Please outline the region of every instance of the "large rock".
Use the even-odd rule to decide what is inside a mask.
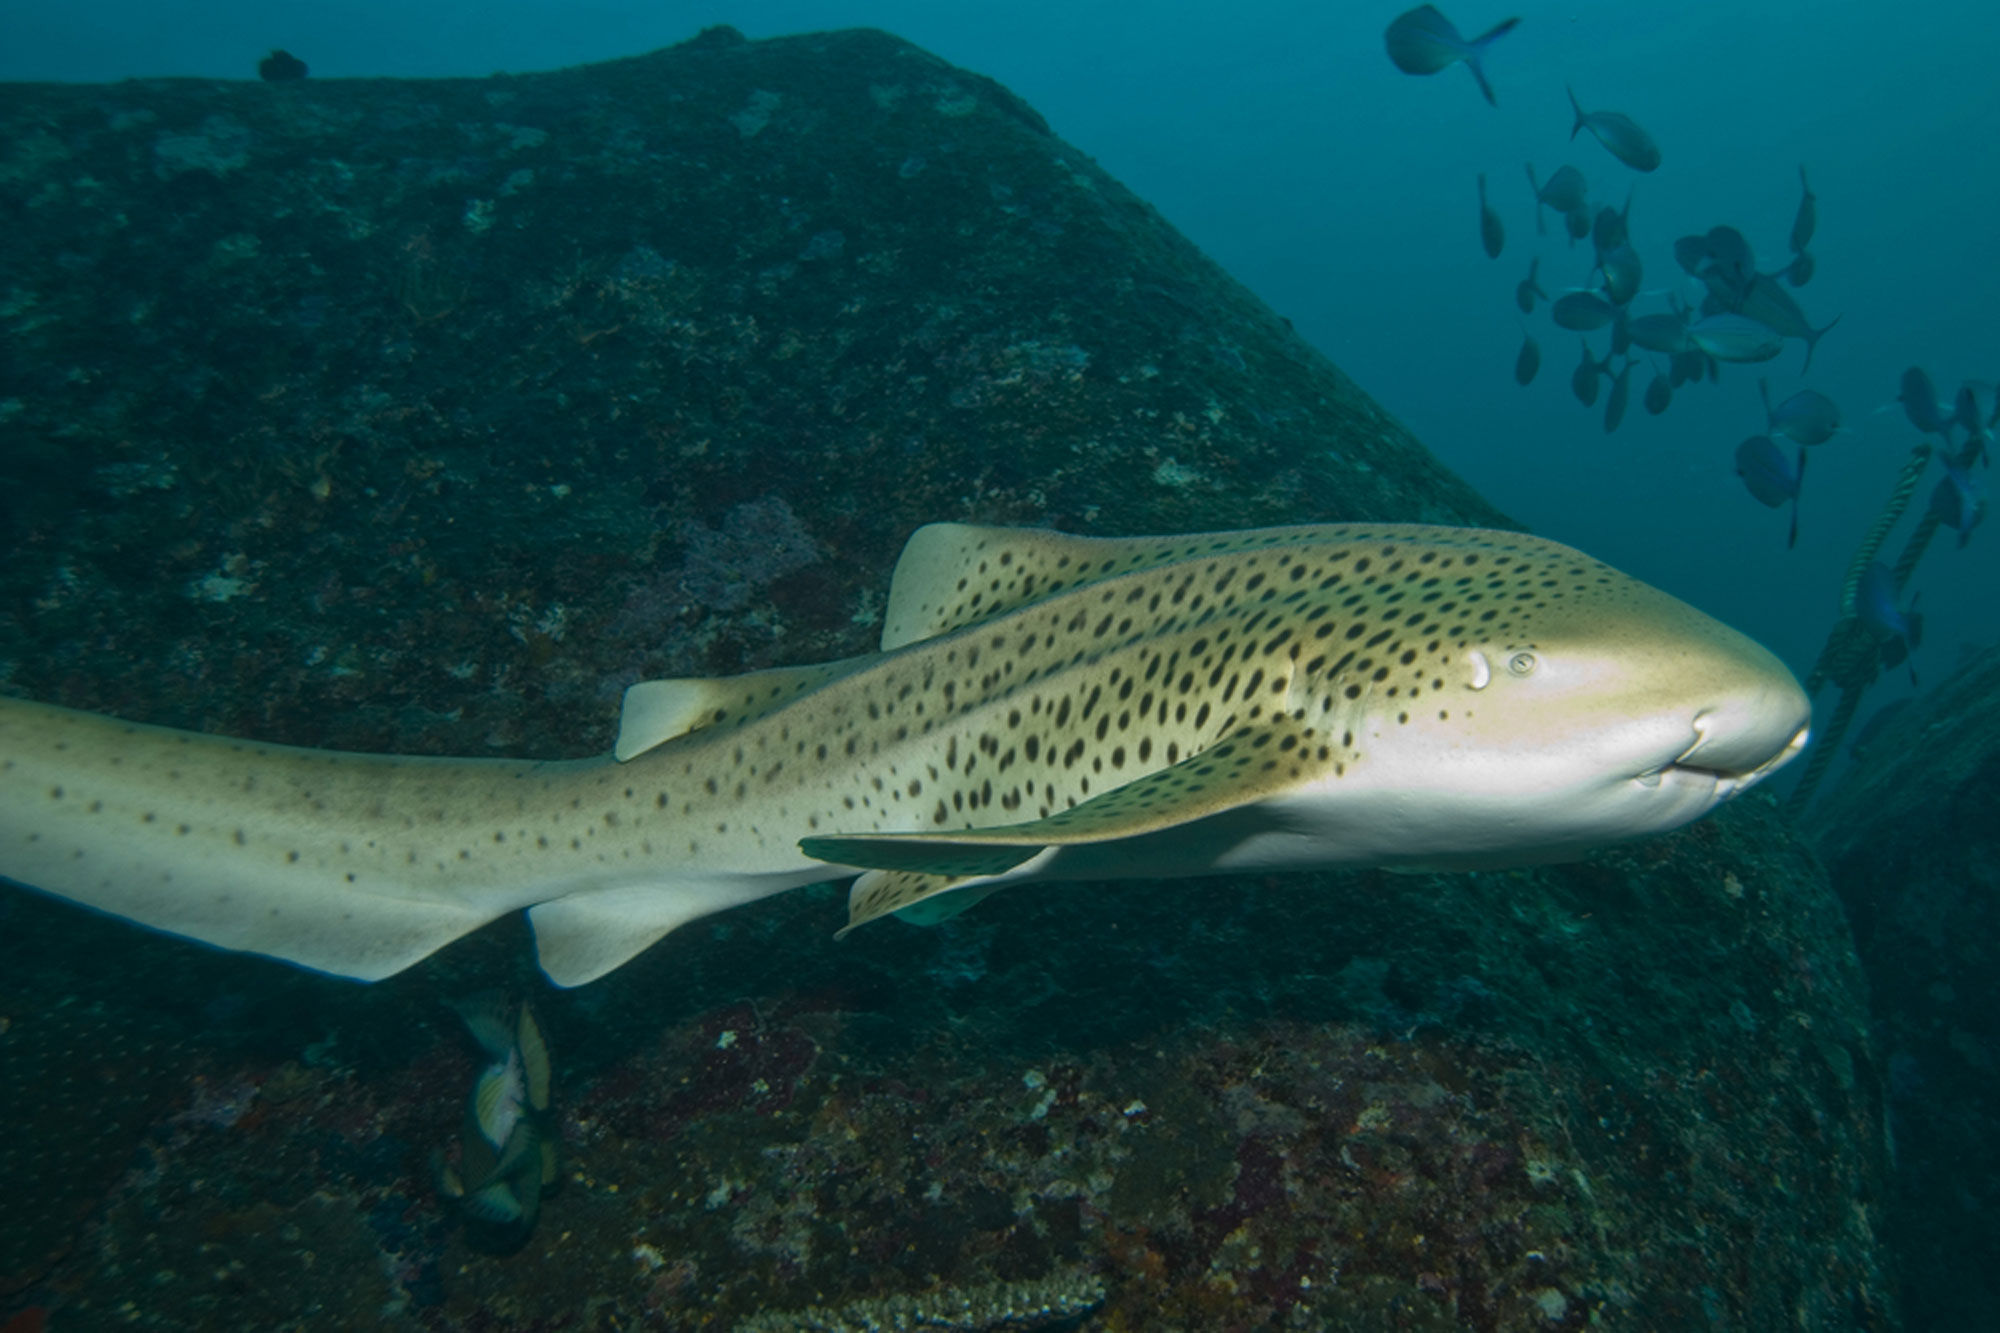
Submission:
[[[1090,1328],[1894,1327],[1870,1231],[1882,1185],[1878,1082],[1845,924],[1819,870],[1761,800],[1688,831],[1561,870],[1435,877],[1364,874],[1016,891],[935,932],[884,924],[835,946],[839,893],[810,889],[690,926],[601,984],[540,999],[556,1042],[566,1179],[518,1256],[481,1254],[434,1197],[426,1154],[456,1131],[474,1062],[443,999],[534,975],[521,924],[506,921],[387,984],[362,988],[153,936],[18,892],[0,899],[0,1055],[28,1050],[60,1096],[6,1079],[0,1283],[64,1305],[63,1322],[528,1329],[578,1320],[690,1328],[860,1325],[955,1309],[953,1328],[1068,1320]],[[959,517],[1116,534],[1342,518],[1504,522],[1287,327],[1003,89],[876,32],[749,43],[720,30],[669,52],[587,69],[476,81],[19,87],[1,90],[0,358],[0,679],[25,695],[147,720],[309,744],[432,753],[588,754],[609,744],[619,690],[632,679],[839,657],[871,644],[891,558],[917,523]],[[78,1147],[96,1085],[113,1109]],[[144,1033],[102,1056],[106,1030]]]
[[[1960,1329],[1988,1325],[2000,1303],[2000,1276],[1991,1259],[2000,1249],[2000,662],[1986,652],[1898,712],[1811,815],[1810,826],[1850,920],[1871,988],[1880,1041],[1886,1052],[1895,1162],[1889,1233],[1897,1251],[1911,1328]]]

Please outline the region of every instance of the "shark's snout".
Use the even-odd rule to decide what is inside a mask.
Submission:
[[[1810,704],[1791,673],[1773,663],[1775,669],[1724,693],[1695,714],[1692,720],[1693,743],[1674,759],[1672,767],[1704,770],[1747,787],[1802,752],[1809,736]]]

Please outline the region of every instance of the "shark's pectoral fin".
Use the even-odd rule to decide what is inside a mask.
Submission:
[[[983,885],[973,884],[974,876],[948,876],[914,872],[872,869],[857,877],[850,888],[848,923],[836,933],[836,939],[843,938],[861,924],[892,914],[911,924],[934,925],[960,914],[1003,886],[995,884]]]
[[[681,735],[711,726],[738,725],[769,713],[830,682],[850,674],[877,659],[871,654],[827,663],[769,669],[725,678],[681,678],[641,681],[626,689],[613,756],[622,762]]]
[[[808,837],[799,844],[806,855],[834,863],[955,881],[1005,874],[1046,848],[1116,841],[1172,828],[1294,790],[1335,764],[1332,748],[1321,733],[1289,716],[1234,732],[1202,752],[1049,816],[1016,824],[926,832]]]

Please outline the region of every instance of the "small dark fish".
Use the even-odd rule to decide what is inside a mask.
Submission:
[[[1630,331],[1630,320],[1624,307],[1620,306],[1615,309],[1611,329],[1611,354],[1617,356],[1629,356],[1632,343]]]
[[[1568,89],[1569,96],[1575,115],[1571,136],[1572,141],[1581,130],[1589,129],[1602,145],[1623,163],[1639,172],[1649,173],[1657,169],[1661,161],[1660,150],[1649,134],[1628,116],[1621,113],[1604,111],[1585,113],[1577,100],[1572,89]]]
[[[1915,700],[1907,696],[1895,700],[1879,708],[1861,727],[1848,747],[1850,756],[1857,760],[1865,760],[1871,749],[1894,725],[1896,720]]]
[[[1606,434],[1614,433],[1623,420],[1629,399],[1629,385],[1633,362],[1628,360],[1615,378],[1608,396],[1603,424]]]
[[[1747,240],[1740,231],[1730,226],[1719,225],[1710,229],[1705,239],[1707,252],[1708,268],[1737,290],[1745,289],[1756,275],[1754,254]]]
[[[1987,498],[1983,484],[1958,462],[1946,456],[1943,461],[1945,475],[1933,492],[1929,508],[1940,524],[1959,533],[1959,547],[1963,547],[1986,514]]]
[[[1644,396],[1644,405],[1648,413],[1655,416],[1663,414],[1671,404],[1673,393],[1673,383],[1667,374],[1657,371]]]
[[[1632,200],[1629,195],[1623,210],[1614,210],[1607,205],[1598,210],[1593,219],[1593,244],[1600,253],[1615,250],[1626,245],[1629,235],[1629,214]]]
[[[1803,164],[1799,169],[1802,193],[1789,238],[1790,248],[1794,254],[1804,255],[1816,231],[1816,197],[1810,189]]]
[[[1466,65],[1489,104],[1498,104],[1480,64],[1490,45],[1518,25],[1519,18],[1508,18],[1470,42],[1462,36],[1449,19],[1433,6],[1426,3],[1399,16],[1385,30],[1385,47],[1390,58],[1401,71],[1414,75],[1432,75],[1460,62]]]
[[[1504,228],[1500,218],[1488,203],[1485,176],[1482,172],[1478,177],[1478,193],[1480,209],[1480,230],[1482,245],[1489,258],[1498,258],[1504,246]]]
[[[1592,216],[1586,204],[1566,212],[1565,221],[1567,233],[1572,242],[1583,239],[1591,234],[1593,223]]]
[[[1600,252],[1598,269],[1603,280],[1606,297],[1612,305],[1622,307],[1630,303],[1639,292],[1643,278],[1643,266],[1638,254],[1630,245],[1621,242],[1618,246]]]
[[[1804,286],[1810,281],[1816,270],[1816,261],[1810,252],[1800,252],[1782,273],[1785,279],[1795,288]]]
[[[1687,351],[1689,344],[1686,319],[1679,315],[1658,313],[1636,317],[1629,322],[1628,329],[1631,341],[1641,348],[1670,356]]]
[[[1898,605],[1899,592],[1891,569],[1879,560],[1871,563],[1863,575],[1856,594],[1856,612],[1863,623],[1876,630],[1885,640],[1882,657],[1885,666],[1898,666],[1922,642],[1923,614],[1916,610],[1916,598],[1907,609]]]
[[[1531,383],[1538,373],[1541,362],[1541,354],[1537,341],[1530,335],[1524,335],[1524,341],[1516,359],[1514,375],[1518,384],[1525,387]]]
[[[1525,314],[1532,314],[1537,297],[1545,301],[1549,299],[1547,293],[1540,288],[1538,281],[1539,256],[1533,258],[1527,276],[1516,286],[1516,300],[1518,308]]]
[[[1688,327],[1687,336],[1693,346],[1717,361],[1744,363],[1760,362],[1776,357],[1782,349],[1783,341],[1778,333],[1757,321],[1738,314],[1721,313],[1708,316]]]
[[[1801,390],[1773,409],[1766,379],[1759,378],[1759,389],[1767,416],[1767,428],[1773,436],[1782,435],[1801,445],[1811,446],[1826,442],[1839,431],[1841,419],[1839,410],[1832,400],[1814,390]]]
[[[1698,275],[1711,258],[1707,236],[1688,235],[1678,238],[1674,244],[1674,254],[1677,263],[1689,274]]]
[[[1903,404],[1907,418],[1916,429],[1927,434],[1949,435],[1951,421],[1938,403],[1932,381],[1922,367],[1910,367],[1902,376],[1898,400]]]
[[[1568,292],[1555,299],[1550,308],[1552,318],[1559,327],[1580,332],[1598,329],[1611,322],[1616,312],[1613,306],[1597,293],[1579,290]]]
[[[1977,432],[1980,428],[1980,415],[1974,388],[1970,383],[1961,385],[1955,400],[1952,421],[1965,429],[1969,433]]]
[[[1601,362],[1592,356],[1588,344],[1580,340],[1582,351],[1582,360],[1572,375],[1571,385],[1573,393],[1584,407],[1593,407],[1598,397],[1600,377],[1609,373],[1608,358]]]
[[[1537,234],[1546,234],[1542,210],[1545,206],[1566,215],[1586,206],[1587,196],[1587,184],[1582,174],[1575,166],[1565,165],[1559,168],[1546,183],[1538,183],[1532,163],[1525,168],[1537,201]]]
[[[1701,381],[1709,364],[1709,359],[1705,353],[1690,344],[1685,349],[1672,354],[1672,376],[1676,386],[1683,383],[1697,383]]]
[[[1746,438],[1736,450],[1736,470],[1753,497],[1768,507],[1776,508],[1790,501],[1793,511],[1787,549],[1795,547],[1798,528],[1798,502],[1806,459],[1804,448],[1800,448],[1795,465],[1769,436],[1759,435]]]

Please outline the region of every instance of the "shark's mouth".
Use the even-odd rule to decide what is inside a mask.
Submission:
[[[1638,774],[1636,779],[1642,786],[1655,787],[1669,774],[1712,782],[1726,795],[1753,785],[1797,756],[1810,741],[1810,725],[1801,725],[1783,745],[1755,764],[1704,764],[1691,761],[1699,750],[1713,747],[1711,738],[1706,732],[1701,719],[1696,720],[1697,739],[1675,760]]]

